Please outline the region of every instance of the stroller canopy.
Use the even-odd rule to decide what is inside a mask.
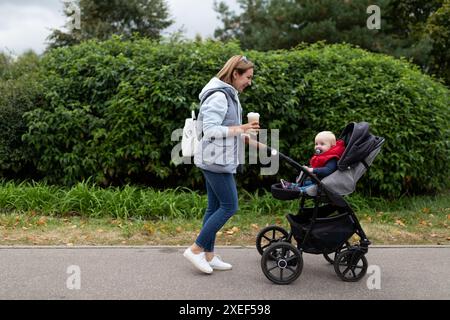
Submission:
[[[365,167],[368,168],[368,164],[364,161],[371,153],[382,145],[384,139],[373,135],[369,131],[369,124],[366,122],[361,122],[357,123],[353,122],[346,126],[342,132],[340,137],[344,142],[346,148],[337,164],[339,170],[345,170],[349,169],[360,162],[362,162]]]

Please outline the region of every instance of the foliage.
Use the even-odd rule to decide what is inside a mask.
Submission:
[[[41,95],[43,90],[38,80],[39,57],[32,51],[25,53],[16,60],[4,53],[0,53],[0,175],[4,177],[17,178],[24,176],[33,176],[34,169],[31,160],[31,151],[29,147],[21,141],[21,136],[26,132],[26,126],[22,116],[26,112],[31,110],[39,105]]]
[[[410,59],[428,73],[441,77],[449,84],[450,78],[448,78],[449,68],[447,64],[449,48],[444,44],[448,37],[448,0],[383,0],[376,3],[380,10],[381,24],[379,29],[369,30],[365,24],[371,14],[367,13],[368,6],[375,4],[368,0],[339,1],[329,0],[310,1],[306,0],[282,0],[278,1],[264,0],[238,0],[242,11],[238,14],[231,11],[224,2],[216,3],[215,9],[220,16],[223,26],[215,30],[215,36],[222,41],[238,39],[244,49],[265,50],[292,48],[301,43],[313,43],[324,40],[328,43],[351,43],[368,50]]]
[[[224,41],[231,39],[238,39],[244,49],[264,50],[279,49],[289,49],[303,42],[308,43],[313,43],[324,40],[330,43],[348,42],[356,44],[364,48],[374,50],[386,41],[384,34],[378,30],[367,30],[366,21],[369,16],[366,12],[367,7],[373,3],[368,0],[345,1],[323,0],[315,1],[299,0],[295,1],[289,0],[274,1],[268,0],[238,0],[242,10],[240,15],[230,11],[227,5],[223,2],[216,4],[215,10],[219,13],[224,27],[215,29],[215,36]],[[378,1],[377,5],[383,7],[387,6],[387,0]]]
[[[171,161],[171,151],[177,142],[170,141],[172,132],[182,127],[192,108],[198,107],[198,94],[211,77],[215,75],[229,56],[243,53],[236,43],[225,44],[218,42],[159,43],[143,39],[128,41],[114,38],[104,42],[90,41],[77,46],[53,50],[42,59],[42,85],[45,89],[45,102],[43,106],[26,113],[28,132],[22,137],[34,150],[36,167],[48,182],[70,184],[90,177],[104,185],[143,184],[157,187],[184,186],[195,188],[204,186],[200,172],[191,165],[174,165]],[[385,138],[386,142],[382,152],[359,185],[364,193],[396,196],[403,192],[426,192],[448,187],[449,155],[449,91],[407,62],[345,45],[318,45],[286,51],[259,52],[253,51],[244,53],[256,63],[254,84],[240,97],[245,112],[254,111],[261,113],[261,127],[280,130],[280,150],[305,164],[311,156],[313,138],[316,132],[329,129],[337,134],[351,121],[366,121],[371,124],[372,132]],[[265,177],[259,175],[259,167],[250,165],[239,179],[239,183],[250,190],[269,185],[281,177],[285,178],[295,174],[282,163],[280,175]]]
[[[445,82],[450,86],[450,0],[444,0],[443,5],[432,15],[428,18],[425,30],[426,35],[432,40],[433,46],[431,54],[432,60],[429,65],[432,73],[433,73],[445,80]]]
[[[301,51],[275,52],[270,58],[272,62],[270,66],[259,68],[257,82],[253,88],[259,95],[251,97],[251,102],[244,104],[249,109],[263,111],[265,122],[273,128],[280,127],[280,150],[286,150],[293,157],[307,162],[311,154],[313,137],[318,130],[330,130],[338,134],[349,121],[366,121],[370,123],[373,133],[384,137],[386,141],[381,154],[359,185],[366,192],[397,195],[404,191],[421,192],[447,186],[449,181],[447,177],[449,153],[448,142],[449,126],[449,93],[447,89],[423,75],[414,67],[402,61],[381,55],[376,55],[344,45],[323,46],[315,45]],[[265,57],[261,54],[255,56],[256,61],[264,61]],[[300,119],[296,123],[287,119]]]
[[[190,180],[194,186],[202,178],[198,175],[192,176],[187,166],[176,167],[170,163],[173,143],[170,139],[172,131],[179,128],[190,108],[198,104],[198,93],[211,76],[215,74],[224,57],[240,50],[234,43],[223,47],[221,43],[167,43],[159,45],[149,40],[139,40],[127,42],[116,38],[102,43],[92,41],[71,48],[57,49],[44,57],[43,66],[45,76],[42,82],[46,90],[46,107],[37,109],[27,115],[30,130],[24,137],[35,149],[40,156],[36,161],[39,171],[44,173],[48,181],[69,184],[94,175],[96,182],[106,185],[113,184],[120,185],[130,182],[157,186],[183,184]]]
[[[150,188],[139,188],[132,186],[101,188],[89,182],[81,182],[69,188],[63,188],[42,183],[19,183],[0,181],[0,205],[2,209],[0,216],[0,222],[4,228],[10,229],[37,226],[42,227],[48,220],[43,216],[63,217],[66,222],[71,217],[77,217],[87,222],[86,218],[112,218],[130,222],[148,221],[172,223],[178,219],[184,228],[193,222],[197,227],[199,222],[193,219],[202,219],[207,200],[206,195],[184,188],[168,189],[161,191]],[[389,201],[383,198],[369,197],[356,193],[349,196],[348,200],[364,225],[370,227],[370,223],[412,227],[417,226],[415,233],[432,233],[431,227],[442,228],[445,235],[447,217],[450,204],[450,198],[447,192],[433,196],[406,197]],[[273,223],[266,220],[268,216],[275,220],[277,224],[285,220],[284,215],[298,210],[298,201],[281,201],[274,199],[269,192],[257,192],[253,194],[246,192],[239,192],[239,213],[229,223],[247,228],[251,226],[254,233],[257,221]],[[112,223],[110,219],[106,223]]]
[[[75,2],[71,2],[71,6],[65,8],[64,12],[73,23],[75,18],[74,6],[80,10],[80,28],[71,28],[66,32],[59,30],[54,30],[48,39],[51,48],[77,44],[84,40],[95,38],[101,40],[106,40],[112,35],[120,35],[125,38],[129,38],[136,33],[140,35],[154,39],[159,38],[161,30],[165,29],[173,23],[169,18],[168,6],[164,0],[79,0]]]

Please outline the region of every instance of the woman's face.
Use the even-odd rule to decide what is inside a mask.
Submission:
[[[240,75],[236,70],[233,73],[233,80],[232,84],[235,89],[238,90],[239,93],[243,92],[245,88],[251,85],[251,83],[253,76],[253,68],[247,70],[245,70],[247,71]]]

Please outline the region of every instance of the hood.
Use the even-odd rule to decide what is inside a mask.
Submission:
[[[216,77],[213,77],[204,87],[199,95],[199,99],[202,100],[203,97],[207,91],[214,89],[224,89],[232,93],[231,96],[235,96],[239,93],[238,92],[234,87],[222,81]]]

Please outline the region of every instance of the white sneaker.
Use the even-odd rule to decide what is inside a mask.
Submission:
[[[203,252],[198,254],[194,254],[190,248],[190,247],[184,251],[183,256],[189,260],[196,268],[205,273],[210,274],[214,271],[208,262],[205,257],[205,253]]]
[[[222,271],[226,270],[230,270],[232,269],[232,265],[228,263],[223,262],[220,257],[221,256],[215,255],[211,261],[209,261],[209,265],[215,270],[222,270]]]

